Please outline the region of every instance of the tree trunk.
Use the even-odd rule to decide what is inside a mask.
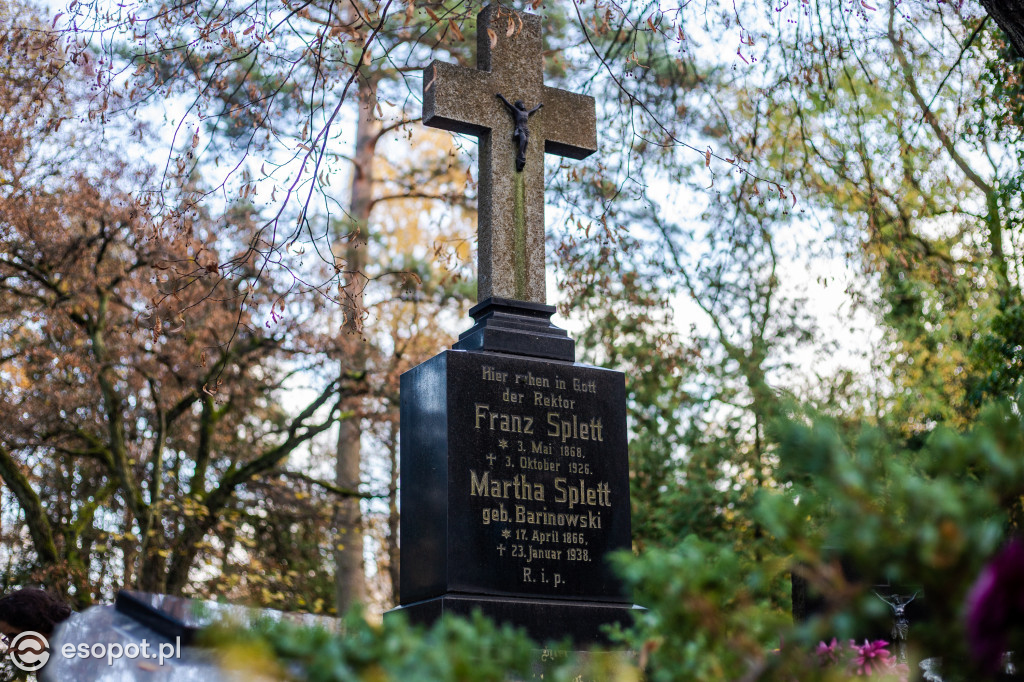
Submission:
[[[400,602],[400,564],[399,541],[399,518],[398,495],[399,471],[398,428],[397,423],[391,423],[391,436],[389,444],[390,474],[388,497],[389,504],[387,549],[389,562],[388,567],[392,597],[392,605],[397,606]]]
[[[9,451],[0,443],[0,479],[6,484],[17,500],[24,514],[30,537],[37,554],[37,563],[42,568],[50,568],[58,565],[59,557],[52,526],[40,499],[28,477],[14,460]]]
[[[368,221],[373,199],[373,166],[376,142],[380,131],[380,122],[375,118],[376,98],[376,81],[371,78],[360,80],[358,118],[348,226],[350,231],[344,253],[345,290],[344,295],[343,347],[351,349],[341,360],[340,372],[343,383],[364,382],[367,368],[365,345],[362,338],[362,327],[364,310],[363,291],[367,280],[364,273],[366,261],[365,253],[368,240]],[[363,527],[359,498],[342,498],[337,504],[336,525],[339,535],[335,544],[335,572],[336,606],[340,615],[365,597],[365,576],[363,558]],[[360,484],[362,391],[355,391],[356,395],[347,402],[339,428],[336,456],[336,484],[343,489],[357,490]]]
[[[1004,32],[1019,55],[1024,57],[1024,0],[981,0],[981,3],[1000,28]]]

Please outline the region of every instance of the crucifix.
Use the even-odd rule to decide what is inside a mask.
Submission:
[[[910,621],[906,614],[906,607],[917,598],[918,591],[908,597],[896,594],[891,594],[887,597],[874,590],[875,595],[889,606],[893,614],[892,637],[897,647],[897,662],[905,663],[907,659],[906,648]]]
[[[490,4],[480,12],[477,22],[477,67],[473,69],[434,60],[424,71],[423,122],[428,126],[479,137],[478,208],[478,300],[503,299],[545,304],[544,152],[580,160],[596,151],[596,115],[594,98],[543,85],[543,49],[540,17]]]

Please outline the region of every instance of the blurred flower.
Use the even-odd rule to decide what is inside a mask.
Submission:
[[[967,597],[967,633],[972,655],[976,661],[990,671],[998,671],[1013,628],[1021,628],[1024,621],[1024,573],[1024,540],[1015,538],[985,566]]]
[[[840,648],[836,638],[833,638],[830,644],[826,645],[824,641],[820,642],[816,649],[816,653],[818,657],[819,664],[823,665],[833,665],[839,663]]]
[[[887,648],[889,643],[884,640],[876,640],[872,642],[865,640],[864,645],[858,646],[854,641],[850,639],[850,647],[854,654],[852,664],[856,675],[871,675],[877,672],[886,672],[895,662]]]

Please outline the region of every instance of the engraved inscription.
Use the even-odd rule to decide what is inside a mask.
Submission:
[[[527,415],[492,412],[488,404],[476,403],[475,429],[486,428],[492,431],[497,430],[504,432],[518,433],[533,435],[533,417]]]
[[[544,486],[539,483],[530,483],[524,475],[515,476],[512,480],[491,479],[488,471],[478,478],[477,473],[471,469],[470,495],[474,496],[491,497],[508,499],[545,501]]]
[[[451,492],[466,509],[469,535],[460,544],[455,571],[465,571],[467,588],[565,597],[590,596],[615,600],[622,592],[604,557],[612,549],[628,548],[628,474],[625,445],[624,387],[621,373],[591,367],[518,358],[458,356],[473,369],[460,375],[464,378],[453,397],[458,413],[452,422],[462,444],[460,469]]]
[[[556,412],[548,412],[547,417],[548,430],[546,435],[556,438],[560,438],[563,443],[570,439],[603,441],[602,431],[603,427],[600,418],[592,419],[588,422],[578,420],[577,415],[571,414],[571,420],[563,418],[561,414]]]

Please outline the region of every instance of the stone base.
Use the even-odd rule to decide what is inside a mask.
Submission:
[[[460,335],[460,339],[452,347],[457,350],[478,351],[489,351],[575,362],[575,344],[566,331],[550,323],[550,318],[556,310],[554,306],[502,298],[493,297],[479,303],[469,311],[475,322],[474,326]]]
[[[430,625],[446,614],[468,617],[477,610],[498,624],[508,624],[525,629],[532,638],[540,643],[555,640],[571,639],[574,644],[583,645],[609,643],[602,631],[603,626],[619,622],[624,628],[633,624],[633,614],[643,611],[642,607],[619,603],[504,598],[451,594],[402,606],[385,613],[385,617],[403,613],[412,624]]]

